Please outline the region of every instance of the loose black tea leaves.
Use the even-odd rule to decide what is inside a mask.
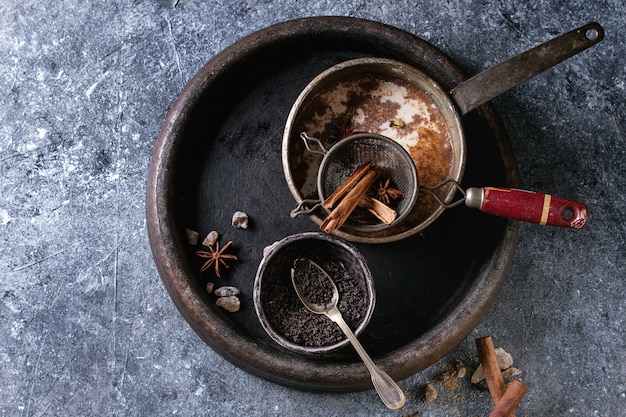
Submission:
[[[334,286],[329,277],[314,263],[307,259],[299,258],[294,262],[293,273],[293,281],[301,297],[309,304],[313,304],[323,309],[329,308],[333,302]]]
[[[268,277],[264,288],[263,307],[267,315],[267,319],[276,332],[295,344],[310,347],[320,347],[335,344],[345,339],[345,335],[337,325],[325,316],[313,313],[304,306],[298,297],[292,284],[289,270],[282,273]],[[341,262],[335,261],[328,261],[318,263],[333,280],[338,288],[339,296],[338,308],[351,329],[355,330],[365,318],[367,307],[367,293],[366,284],[349,273]]]

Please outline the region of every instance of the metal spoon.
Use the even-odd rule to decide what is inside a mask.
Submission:
[[[311,266],[319,271],[322,276],[326,278],[332,287],[332,298],[325,305],[321,305],[313,303],[301,293],[300,289],[296,282],[295,275],[295,269],[291,268],[291,277],[293,285],[298,297],[307,309],[316,314],[323,314],[338,325],[347,337],[365,364],[370,373],[373,385],[382,401],[388,408],[393,410],[401,408],[405,403],[406,399],[404,393],[390,376],[375,365],[343,318],[337,307],[339,299],[339,292],[333,280],[319,265],[312,261],[308,260]]]

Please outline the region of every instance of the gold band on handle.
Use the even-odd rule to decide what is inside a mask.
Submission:
[[[542,225],[546,225],[547,223],[550,209],[551,199],[551,195],[547,194],[544,195],[544,200],[540,222],[539,224]]]

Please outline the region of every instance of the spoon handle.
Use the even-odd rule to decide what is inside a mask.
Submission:
[[[328,317],[338,325],[347,337],[363,361],[370,372],[373,385],[382,401],[388,408],[393,410],[401,408],[405,403],[406,399],[403,392],[392,378],[386,373],[377,367],[371,359],[343,318],[339,310],[335,306],[326,313]]]

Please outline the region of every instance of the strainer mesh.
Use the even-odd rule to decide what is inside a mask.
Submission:
[[[376,182],[390,180],[388,185],[401,191],[406,197],[391,201],[389,206],[398,212],[397,221],[404,217],[413,207],[418,188],[417,174],[413,160],[400,144],[390,139],[376,135],[360,134],[343,139],[330,149],[321,164],[318,179],[318,184],[321,200],[325,199],[336,190],[355,169],[371,161],[380,171],[380,176]],[[363,229],[380,228],[386,226],[379,220],[365,209],[357,207],[345,224],[355,229]]]

